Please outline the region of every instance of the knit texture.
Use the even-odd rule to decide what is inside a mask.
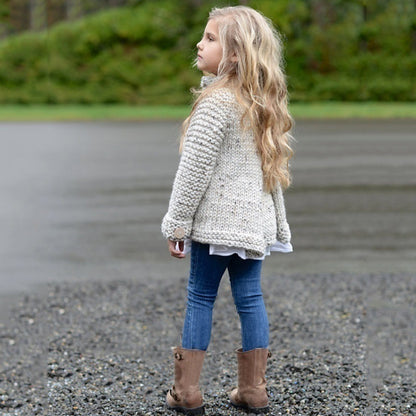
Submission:
[[[248,258],[262,256],[268,246],[278,240],[284,243],[290,242],[291,234],[287,220],[282,190],[279,185],[272,193],[264,191],[262,169],[253,134],[250,130],[244,131],[240,124],[242,110],[238,104],[234,95],[229,89],[222,88],[215,90],[199,103],[191,119],[186,135],[182,154],[174,182],[168,210],[162,222],[162,232],[165,237],[178,242],[187,238],[203,243],[224,245],[244,248]],[[200,85],[205,86],[216,79],[204,76]]]

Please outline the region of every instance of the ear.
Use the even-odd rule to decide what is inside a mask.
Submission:
[[[238,62],[239,59],[238,58],[236,54],[234,53],[231,58],[231,62],[235,63]]]

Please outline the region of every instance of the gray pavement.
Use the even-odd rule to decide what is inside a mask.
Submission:
[[[145,123],[0,123],[0,191],[1,195],[0,212],[0,311],[3,320],[19,294],[43,289],[47,282],[128,279],[154,281],[180,278],[187,274],[187,260],[176,262],[170,258],[159,230],[160,221],[166,209],[174,173],[178,163],[177,140],[180,124],[175,122]],[[294,133],[296,156],[292,163],[294,184],[286,193],[288,217],[292,229],[294,253],[273,255],[265,261],[264,272],[268,276],[279,273],[357,272],[361,273],[392,272],[414,272],[416,268],[416,120],[348,121],[304,121],[297,121]]]

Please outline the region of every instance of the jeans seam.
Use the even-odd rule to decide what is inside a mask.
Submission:
[[[192,250],[193,248],[193,252],[192,273],[192,279],[196,279],[197,278],[196,273],[198,266],[200,246],[196,243],[192,243],[193,245]],[[190,308],[189,314],[190,312],[190,316],[189,320],[190,324],[189,331],[190,345],[191,343],[192,348],[195,348],[194,331],[194,324],[193,320],[194,318],[192,315],[192,311]],[[188,292],[188,296],[189,298],[189,294]]]

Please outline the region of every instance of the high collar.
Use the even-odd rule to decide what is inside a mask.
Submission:
[[[218,79],[218,76],[214,76],[210,75],[211,76],[202,76],[200,86],[201,88],[205,88],[212,84],[212,83]]]

